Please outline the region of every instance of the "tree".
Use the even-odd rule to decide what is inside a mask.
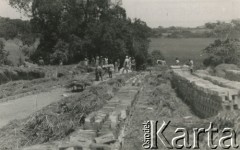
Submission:
[[[148,63],[149,65],[153,65],[157,64],[157,60],[161,60],[165,59],[164,56],[160,50],[153,50],[150,54],[148,59]]]
[[[61,62],[65,63],[67,62],[69,58],[68,59],[68,55],[67,52],[68,54],[69,45],[70,44],[66,43],[65,42],[60,40],[55,46],[54,48],[54,52],[55,53],[51,54],[50,59],[51,59],[51,63],[57,65],[55,64],[60,64]]]
[[[209,29],[214,29],[217,25],[217,23],[213,23],[207,22],[209,23],[205,23],[205,27]]]
[[[232,24],[230,23],[220,22],[219,21],[214,29],[215,36],[216,34],[218,38],[219,37],[225,40],[228,39],[231,34],[233,30]]]
[[[4,49],[5,47],[5,45],[3,41],[1,39],[0,41],[0,65],[7,64],[8,62],[8,58],[7,58],[9,54],[9,52],[8,52]]]
[[[207,66],[214,66],[218,65],[222,63],[234,64],[238,64],[240,61],[240,41],[237,39],[229,39],[225,40],[215,40],[215,42],[211,44],[206,48],[202,51],[209,56],[208,57],[208,58],[204,60],[204,64]]]
[[[43,58],[45,63],[54,64],[58,62],[60,58],[66,55],[65,64],[76,63],[86,57],[93,58],[91,57],[102,56],[107,57],[111,60],[114,61],[119,58],[123,60],[126,55],[136,58],[137,66],[138,66],[146,62],[147,52],[149,42],[148,39],[151,31],[149,27],[147,27],[146,23],[139,19],[131,20],[126,17],[126,11],[117,5],[115,6],[111,6],[108,0],[100,0],[96,1],[90,0],[32,0],[31,4],[31,25],[34,29],[34,31],[41,34],[40,43],[36,51],[30,58],[34,61],[38,61],[39,57]],[[21,5],[21,0],[11,0],[13,5],[20,5],[16,8],[26,8]]]
[[[236,30],[240,31],[240,19],[234,19],[230,22],[234,25],[233,26],[235,29]]]
[[[30,16],[31,14],[31,5],[33,1],[34,0],[9,0],[9,4],[13,7],[19,10],[20,11],[25,13],[25,15]]]
[[[239,38],[240,32],[240,20],[238,19],[234,19],[229,23],[218,21],[215,23],[206,23],[205,26],[206,28],[211,29],[214,36],[223,39],[221,40],[225,40],[229,38]]]
[[[27,34],[31,33],[31,29],[30,22],[28,21],[23,21],[19,19],[14,19],[4,18],[0,17],[0,37],[1,37],[7,40],[9,39],[13,39],[17,37],[19,35]]]

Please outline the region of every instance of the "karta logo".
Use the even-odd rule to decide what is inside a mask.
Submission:
[[[210,123],[208,129],[200,128],[193,128],[192,131],[192,135],[193,139],[189,139],[189,131],[185,128],[178,128],[176,129],[174,134],[178,134],[170,140],[168,139],[164,133],[171,122],[167,122],[167,124],[164,120],[163,122],[159,129],[157,131],[158,121],[156,121],[150,120],[143,123],[144,138],[143,145],[142,145],[144,149],[157,149],[158,147],[158,139],[165,148],[172,149],[174,148],[179,149],[185,148],[190,149],[200,149],[199,142],[199,135],[202,134],[206,134],[207,136],[207,143],[209,148],[211,149],[215,149],[219,147],[225,149],[229,149],[231,148],[238,149],[239,146],[236,141],[237,141],[237,135],[235,131],[231,128],[225,128],[219,132],[219,130],[218,129],[213,127],[213,123]],[[215,138],[217,134],[218,139],[213,139]]]

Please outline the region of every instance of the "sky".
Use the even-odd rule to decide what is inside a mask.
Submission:
[[[123,0],[123,7],[126,9],[128,17],[133,18],[139,18],[147,23],[151,27],[155,27],[162,26],[166,27],[173,26],[194,27],[203,25],[207,22],[214,22],[218,20],[223,21],[229,21],[232,19],[240,18],[240,0]],[[0,0],[0,16],[5,17],[16,18],[20,18],[24,16],[9,6],[7,0]]]
[[[18,19],[24,17],[24,16],[19,13],[18,11],[17,13],[17,10],[13,8],[8,4],[8,0],[0,0],[0,16],[3,17],[8,17],[14,19]]]

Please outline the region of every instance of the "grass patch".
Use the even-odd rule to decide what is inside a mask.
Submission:
[[[188,62],[189,59],[193,59],[197,67],[201,67],[203,61],[206,56],[202,55],[202,50],[207,47],[210,43],[214,42],[215,39],[213,38],[179,38],[175,39],[171,38],[152,38],[149,40],[151,40],[149,48],[149,52],[153,51],[154,50],[160,50],[163,54],[166,60],[169,65],[175,64],[175,59],[177,56],[180,60],[181,62],[181,64]]]

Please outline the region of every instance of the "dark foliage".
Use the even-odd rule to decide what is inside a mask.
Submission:
[[[9,63],[8,58],[7,58],[9,54],[4,48],[5,48],[5,45],[3,41],[1,39],[0,41],[0,65],[7,64]]]
[[[202,51],[209,56],[204,61],[204,65],[207,66],[216,66],[223,63],[232,64],[239,64],[240,60],[240,41],[237,39],[229,39],[225,40],[215,40],[215,42],[211,44],[206,48]]]
[[[31,28],[30,23],[29,21],[25,21],[18,19],[14,19],[4,18],[0,17],[0,37],[1,37],[7,40],[10,39],[12,39],[18,36],[23,34],[27,34],[31,33]]]
[[[98,56],[108,57],[113,62],[119,58],[123,61],[125,54],[136,58],[137,65],[139,66],[145,62],[147,56],[148,42],[149,44],[148,38],[150,34],[151,30],[145,23],[137,19],[133,21],[127,18],[125,10],[117,5],[110,5],[108,0],[100,0],[96,1],[88,0],[32,0],[31,9],[28,8],[29,2],[20,3],[20,0],[10,0],[13,7],[29,11],[31,10],[31,24],[33,27],[35,32],[41,33],[40,44],[35,53],[30,57],[33,61],[38,62],[39,58],[42,57],[46,64],[57,64],[61,62],[65,64],[76,63],[87,57],[91,59]]]
[[[160,50],[154,50],[154,52],[153,50],[149,56],[148,55],[148,59],[147,62],[148,60],[148,65],[156,65],[157,64],[157,60],[161,60],[165,59],[164,56]]]

